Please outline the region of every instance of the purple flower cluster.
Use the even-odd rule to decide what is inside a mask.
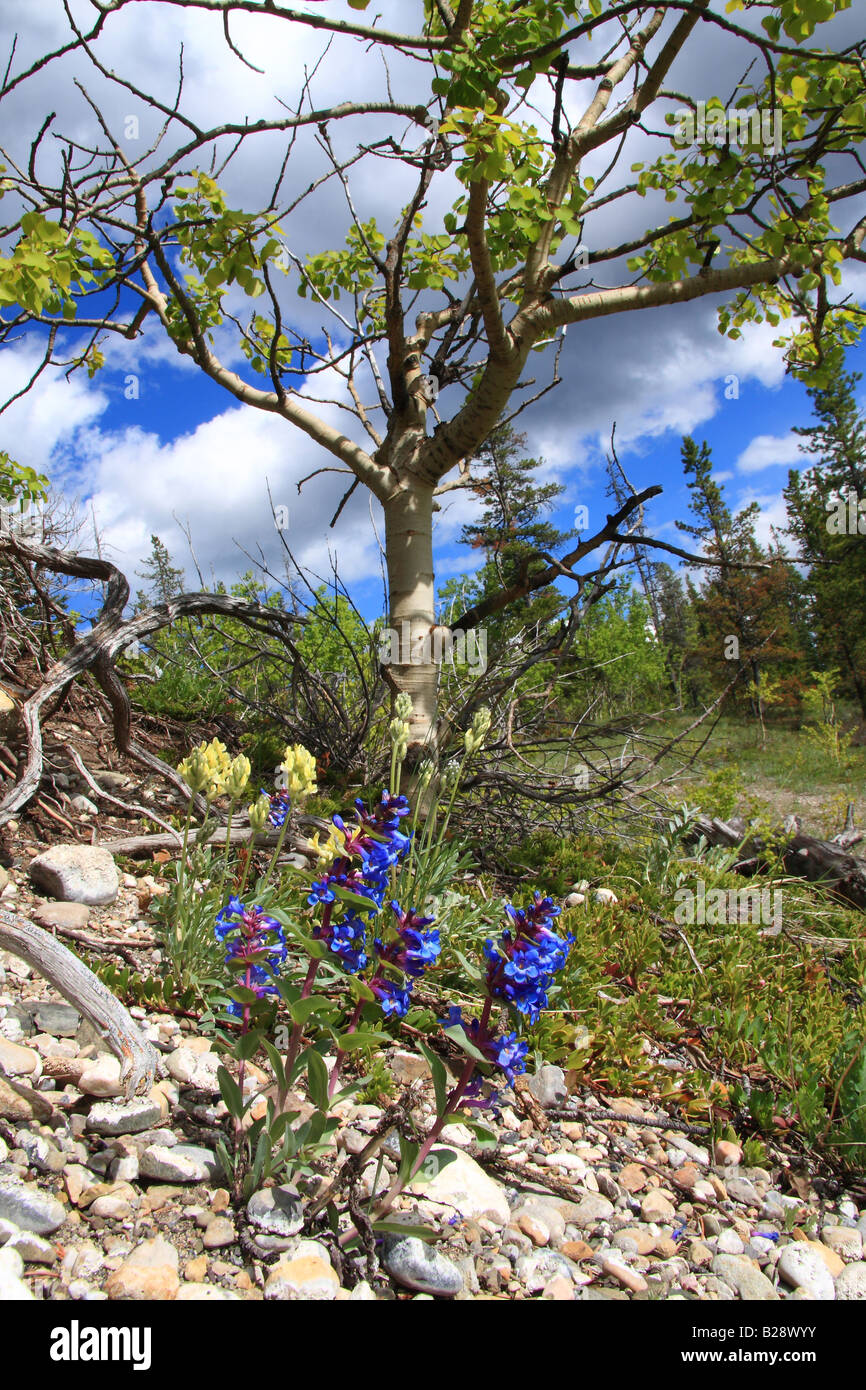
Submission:
[[[552,929],[553,920],[562,911],[550,897],[543,897],[536,890],[533,903],[524,910],[507,903],[504,908],[514,926],[502,933],[496,944],[488,938],[484,946],[484,954],[488,961],[487,986],[489,995],[506,1000],[531,1023],[537,1022],[541,1012],[547,1007],[548,995],[554,976],[565,964],[574,936],[558,937]]]
[[[266,995],[279,993],[274,981],[287,954],[284,931],[280,923],[265,914],[259,906],[247,907],[237,896],[232,896],[216,917],[215,932],[216,939],[227,946],[224,961],[238,977],[238,983],[252,990],[260,999]],[[243,1018],[243,1006],[233,1001],[227,1007],[227,1012],[238,1018]]]
[[[282,828],[287,816],[291,810],[291,800],[290,793],[286,790],[279,790],[269,794],[262,788],[262,794],[268,796],[270,807],[268,818],[270,825],[275,828]]]
[[[314,937],[326,943],[349,973],[357,974],[365,969],[372,959],[367,949],[366,923],[380,912],[390,885],[390,870],[408,854],[412,836],[404,834],[399,826],[410,809],[406,796],[393,796],[384,789],[378,802],[370,811],[359,798],[355,801],[354,821],[347,825],[338,814],[332,819],[343,840],[343,852],[327,873],[313,883],[307,900],[310,906],[323,906],[323,920],[313,928]],[[423,931],[433,920],[402,909],[392,899],[391,906],[397,919],[393,939],[374,938],[372,945],[375,968],[367,982],[385,1014],[403,1018],[409,1009],[412,981],[423,973],[439,957],[439,931]],[[341,888],[369,900],[369,910],[349,903],[338,921],[333,919]],[[401,983],[388,976],[401,973]]]

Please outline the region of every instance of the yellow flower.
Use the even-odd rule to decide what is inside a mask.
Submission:
[[[232,762],[225,780],[226,791],[232,799],[237,799],[242,795],[248,783],[251,771],[250,760],[243,755],[238,755]]]
[[[286,748],[283,762],[281,766],[286,775],[285,786],[294,801],[303,798],[317,791],[315,757],[299,743]]]
[[[255,802],[250,805],[247,812],[251,827],[255,833],[262,831],[267,823],[270,807],[270,799],[266,794],[262,794]]]

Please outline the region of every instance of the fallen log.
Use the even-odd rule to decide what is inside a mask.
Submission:
[[[85,1017],[95,1026],[121,1062],[121,1073],[127,1099],[131,1099],[142,1086],[146,1094],[154,1084],[157,1068],[157,1054],[123,1005],[83,962],[52,936],[25,917],[0,910],[0,948],[24,960],[44,977]]]
[[[832,840],[820,840],[798,831],[782,846],[773,846],[761,835],[750,836],[745,821],[738,817],[726,822],[716,818],[698,816],[691,824],[686,839],[694,844],[702,835],[708,844],[741,848],[741,857],[732,866],[734,871],[750,876],[767,869],[780,858],[786,874],[804,879],[829,892],[850,906],[866,911],[866,860],[852,855]]]

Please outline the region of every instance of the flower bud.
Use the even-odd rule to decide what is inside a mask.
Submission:
[[[408,720],[412,713],[413,709],[413,703],[410,695],[406,692],[402,692],[397,695],[394,704],[394,713],[396,717],[402,720]]]
[[[238,799],[244,791],[248,783],[251,771],[251,765],[249,759],[243,755],[238,755],[232,762],[225,780],[225,787],[228,794],[233,800]]]
[[[253,832],[261,832],[267,823],[270,807],[270,799],[264,792],[248,809],[248,816]]]

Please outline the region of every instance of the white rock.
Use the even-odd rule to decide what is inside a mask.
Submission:
[[[509,1205],[503,1186],[493,1179],[469,1156],[459,1151],[438,1144],[432,1149],[424,1166],[411,1185],[409,1190],[430,1203],[439,1204],[456,1211],[465,1219],[488,1218],[503,1227],[510,1219]]]
[[[818,1254],[800,1242],[794,1242],[784,1247],[779,1253],[778,1268],[781,1277],[791,1286],[805,1290],[810,1296],[819,1301],[833,1301],[836,1296],[833,1279],[827,1267]]]

